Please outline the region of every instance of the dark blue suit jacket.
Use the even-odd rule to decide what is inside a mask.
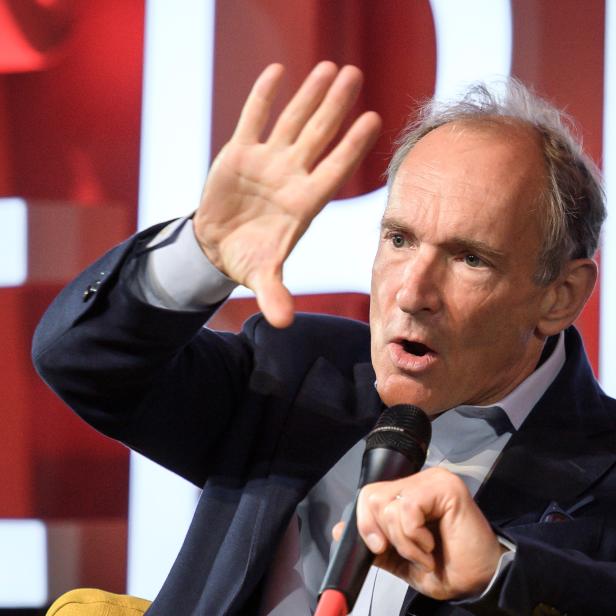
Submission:
[[[274,550],[296,506],[323,474],[372,427],[383,406],[375,390],[369,351],[369,330],[364,324],[332,317],[299,314],[291,328],[276,331],[259,316],[249,319],[240,335],[213,332],[202,326],[210,313],[180,313],[148,306],[134,297],[125,283],[158,226],[139,235],[111,251],[68,286],[50,307],[34,335],[33,358],[41,376],[88,423],[204,488],[184,545],[149,615],[177,615],[255,614],[262,582]],[[507,447],[476,499],[489,521],[518,543],[516,558],[499,585],[480,604],[459,606],[436,602],[409,592],[405,608],[420,614],[506,613],[527,615],[544,604],[570,614],[616,614],[616,402],[603,395],[593,377],[577,333],[572,328],[566,336],[567,364]]]

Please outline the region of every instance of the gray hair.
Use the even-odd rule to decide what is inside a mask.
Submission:
[[[540,254],[535,280],[538,284],[548,284],[555,279],[568,259],[592,257],[597,249],[602,224],[606,216],[605,199],[600,174],[595,164],[583,151],[580,141],[574,137],[574,124],[568,116],[537,96],[517,80],[511,79],[493,89],[481,83],[471,86],[461,100],[445,103],[432,100],[421,107],[417,120],[409,124],[402,132],[396,143],[397,147],[387,170],[388,184],[390,188],[403,160],[418,141],[431,131],[447,123],[469,121],[486,124],[518,122],[530,126],[539,136],[546,168],[546,187],[538,199],[544,206],[544,225],[545,241]]]

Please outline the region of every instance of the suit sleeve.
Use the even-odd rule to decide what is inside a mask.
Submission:
[[[543,523],[529,526],[527,530],[532,530],[531,535],[511,529],[499,531],[515,540],[516,548],[515,557],[487,594],[480,600],[462,605],[475,616],[533,614],[551,616],[563,614],[584,616],[588,614],[608,614],[613,612],[616,604],[616,564],[614,560],[616,549],[616,530],[612,521],[596,514],[587,518],[583,517],[567,522]],[[606,480],[610,485],[614,482],[612,476]]]
[[[529,537],[518,538],[516,557],[504,577],[498,604],[509,613],[518,614],[532,613],[549,614],[606,614],[614,612],[616,603],[616,564],[607,560],[596,559],[576,550],[559,548]],[[607,557],[608,546],[613,544],[613,533],[607,532],[603,537],[605,544],[601,549],[603,557]]]
[[[208,472],[208,457],[231,421],[244,392],[251,368],[252,356],[248,337],[214,332],[202,327],[215,309],[189,312],[169,310],[153,306],[139,300],[131,291],[128,282],[148,243],[162,227],[157,226],[138,235],[110,251],[63,290],[46,312],[35,333],[32,354],[37,371],[53,390],[86,421],[105,434],[119,440],[198,485],[202,485]]]

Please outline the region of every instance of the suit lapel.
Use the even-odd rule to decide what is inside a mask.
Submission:
[[[503,451],[490,476],[478,493],[476,499],[487,518],[495,525],[537,522],[551,501],[571,507],[616,460],[611,447],[614,421],[603,404],[602,393],[595,381],[584,353],[581,341],[576,331],[571,329],[566,334],[567,360],[564,367],[521,427],[512,437]]]
[[[563,436],[561,447],[549,442],[550,433],[529,434],[521,430],[511,441],[504,451],[491,476],[476,496],[476,500],[488,520],[497,526],[505,526],[509,524],[538,522],[542,514],[552,501],[568,508],[572,507],[604,472],[615,463],[615,456],[609,451],[602,452],[603,447],[601,439],[582,434]]]
[[[245,605],[247,591],[251,592],[262,578],[271,562],[273,547],[281,538],[297,505],[317,482],[345,453],[370,431],[384,407],[374,387],[375,375],[370,363],[359,363],[354,366],[352,382],[346,378],[329,361],[321,357],[315,363],[306,376],[283,428],[282,435],[269,474],[253,494],[259,501],[259,515],[254,517],[251,537],[245,537],[241,540],[250,546],[236,583],[225,598],[230,612]],[[230,566],[236,567],[237,563],[233,562]]]

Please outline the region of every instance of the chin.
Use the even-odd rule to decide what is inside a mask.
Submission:
[[[400,404],[408,404],[416,406],[422,409],[427,415],[435,415],[443,410],[442,403],[435,397],[433,392],[418,384],[414,383],[409,383],[407,379],[402,380],[400,377],[390,377],[385,380],[383,387],[377,379],[377,390],[382,401],[388,407]]]

